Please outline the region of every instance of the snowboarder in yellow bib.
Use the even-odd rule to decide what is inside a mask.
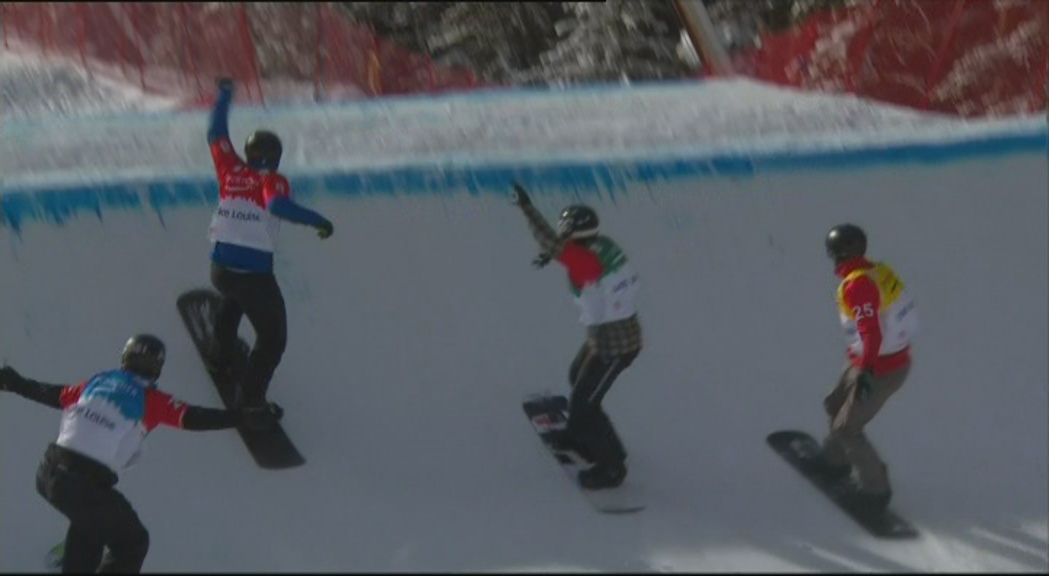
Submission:
[[[913,299],[893,269],[883,262],[872,262],[866,258],[867,238],[862,229],[852,224],[841,224],[831,229],[826,239],[827,254],[834,262],[836,274],[841,280],[836,293],[836,301],[847,342],[847,360],[836,385],[824,400],[825,410],[830,420],[829,432],[824,442],[822,454],[810,463],[813,468],[831,477],[847,477],[854,469],[860,483],[853,497],[857,506],[874,511],[884,510],[892,495],[886,467],[864,434],[864,428],[880,411],[888,399],[900,389],[907,377],[911,364],[910,347],[918,322]]]
[[[581,321],[587,328],[587,337],[569,370],[570,394],[567,426],[559,443],[593,465],[580,471],[578,478],[581,486],[588,489],[610,488],[620,485],[626,477],[626,452],[601,403],[617,376],[635,360],[642,347],[641,330],[633,299],[638,288],[638,278],[620,247],[611,239],[599,233],[597,214],[585,205],[570,205],[561,212],[556,232],[539,213],[522,187],[515,184],[512,200],[523,212],[541,251],[534,263],[539,269],[554,259],[567,269],[570,291],[582,312]]]

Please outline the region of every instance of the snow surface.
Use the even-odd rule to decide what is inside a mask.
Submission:
[[[348,195],[322,188],[302,200],[334,220],[336,233],[324,243],[301,227],[284,226],[276,266],[288,309],[289,343],[270,396],[286,408],[285,426],[310,461],[303,468],[275,473],[257,469],[234,432],[155,432],[141,465],[123,475],[120,486],[152,533],[149,571],[888,571],[1045,572],[1049,567],[1049,246],[1046,147],[931,162],[806,166],[803,153],[793,170],[730,175],[677,173],[647,183],[629,179],[587,197],[643,275],[640,306],[647,347],[605,401],[630,453],[631,474],[647,488],[649,508],[622,518],[594,514],[543,451],[520,411],[519,400],[530,391],[567,388],[566,371],[583,335],[559,271],[528,266],[536,251],[523,220],[501,194],[476,195],[467,183],[444,182],[447,193]],[[0,236],[0,359],[43,381],[74,382],[113,364],[127,335],[148,329],[166,340],[170,354],[161,386],[188,401],[214,407],[219,402],[176,315],[173,301],[182,290],[208,284],[206,229],[212,205],[186,200],[153,212],[147,191],[118,181],[132,174],[165,183],[166,174],[209,174],[202,113],[5,120],[1,144],[4,210]],[[467,174],[481,174],[496,159],[510,171],[550,172],[550,158],[592,158],[635,166],[657,146],[700,162],[706,152],[825,149],[1028,130],[1039,120],[960,123],[833,97],[811,97],[741,82],[696,86],[388,101],[355,105],[234,112],[235,133],[262,117],[290,135],[289,172],[305,183],[315,168],[422,165],[428,162],[465,163]],[[822,398],[840,368],[843,345],[832,300],[835,282],[820,246],[826,227],[843,220],[859,221],[871,232],[871,254],[893,264],[918,297],[922,322],[911,378],[868,430],[888,462],[896,491],[894,506],[923,532],[916,542],[873,541],[770,453],[762,439],[775,428],[823,429]],[[58,413],[19,398],[0,394],[0,571],[38,571],[45,551],[65,534],[65,520],[36,495],[33,477],[43,449],[57,432]],[[536,188],[535,203],[548,216],[578,195],[566,184]],[[81,203],[82,194],[104,184],[142,201],[118,205]],[[10,216],[34,201],[52,215],[15,223]],[[35,193],[32,183],[78,183],[66,192]],[[206,197],[189,182],[185,198]],[[155,146],[163,134],[178,145]]]
[[[170,109],[178,104],[178,99],[145,93],[140,89],[98,74],[91,74],[69,59],[58,56],[47,56],[26,51],[0,50],[0,116],[5,123],[17,118],[80,116],[108,112],[151,111]]]
[[[540,90],[483,92],[435,97],[394,98],[299,108],[292,114],[282,113],[287,107],[254,108],[235,107],[230,119],[233,141],[242,141],[252,129],[262,125],[277,130],[285,142],[284,169],[290,173],[324,170],[370,169],[454,162],[458,165],[531,161],[542,162],[681,154],[754,149],[789,149],[797,144],[835,148],[901,140],[986,132],[991,127],[1012,127],[1027,120],[1008,119],[975,123],[873,103],[850,97],[802,93],[742,79],[719,81],[640,85],[630,89],[585,88],[552,95]],[[4,125],[6,136],[0,149],[0,171],[7,182],[106,180],[209,173],[209,153],[200,144],[207,121],[206,110],[137,116],[28,116],[19,110],[38,110],[41,106],[34,97],[22,99],[17,78],[11,78],[12,109],[18,113]],[[93,97],[101,89],[88,86],[78,92],[88,108],[101,106]]]
[[[146,92],[140,85],[124,80],[124,72],[119,66],[91,59],[91,71],[84,69],[76,59],[56,54],[43,55],[15,39],[9,39],[10,49],[0,49],[0,117],[6,122],[17,120],[39,121],[47,118],[62,119],[138,111],[149,112],[185,109],[199,105],[194,92],[182,84],[181,77],[173,71],[154,67],[144,70],[151,90]],[[270,103],[293,104],[311,104],[315,102],[313,83],[278,79],[263,79],[260,84]],[[358,87],[343,85],[325,85],[325,94],[328,99],[346,101],[367,97]]]

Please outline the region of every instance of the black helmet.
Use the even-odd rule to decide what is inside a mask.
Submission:
[[[162,370],[165,359],[165,345],[159,338],[148,334],[140,334],[130,337],[124,347],[121,357],[121,368],[135,373],[151,380],[157,380]]]
[[[254,168],[260,168],[276,170],[279,165],[282,154],[282,144],[280,139],[275,133],[264,130],[257,130],[247,138],[244,149],[247,163]]]
[[[582,205],[570,205],[562,210],[558,223],[558,233],[562,239],[584,239],[596,236],[598,232],[599,222],[596,212],[588,206]]]
[[[849,223],[845,223],[833,227],[826,236],[825,245],[828,257],[838,263],[858,256],[865,256],[867,247],[867,238],[863,230],[857,226]]]

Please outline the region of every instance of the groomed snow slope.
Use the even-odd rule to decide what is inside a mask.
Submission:
[[[276,266],[289,314],[289,344],[270,394],[288,410],[284,424],[310,461],[301,469],[274,473],[255,468],[235,433],[155,432],[142,465],[124,474],[120,484],[153,534],[147,571],[540,571],[1046,571],[1049,413],[1046,124],[1038,119],[970,126],[937,119],[916,133],[892,123],[818,128],[816,117],[849,116],[825,96],[815,108],[803,96],[737,83],[570,93],[464,97],[304,109],[234,112],[233,132],[243,134],[260,118],[288,135],[288,171],[302,201],[333,219],[336,235],[322,243],[309,230],[285,225]],[[207,115],[182,113],[5,123],[0,248],[0,356],[26,374],[46,381],[72,382],[112,365],[127,334],[148,330],[163,336],[170,349],[162,386],[191,403],[218,404],[173,307],[180,291],[207,284],[207,225],[215,194],[202,141]],[[530,185],[539,208],[550,217],[566,202],[582,199],[599,210],[605,231],[621,242],[642,275],[641,311],[647,348],[609,394],[606,405],[628,446],[632,475],[648,487],[648,510],[616,518],[593,513],[543,452],[520,412],[519,399],[530,391],[567,387],[565,372],[583,336],[559,270],[530,268],[535,249],[523,220],[505,199],[513,177]],[[762,439],[777,427],[822,431],[821,398],[841,367],[842,339],[833,305],[834,277],[821,249],[826,228],[845,219],[869,229],[872,256],[891,261],[917,295],[922,321],[911,379],[868,431],[889,462],[899,510],[924,532],[918,541],[886,544],[867,537],[769,452]],[[0,571],[36,571],[44,551],[64,534],[65,521],[35,494],[33,476],[42,451],[57,431],[58,413],[5,394],[0,397]],[[492,151],[461,135],[472,104],[508,129],[546,123],[559,108],[579,138],[556,155],[546,153],[555,138]],[[760,111],[759,93],[778,109],[803,110],[794,129],[775,130],[774,114],[746,129],[731,123],[732,142],[666,137],[704,124],[747,99]],[[375,152],[353,132],[319,131],[318,126],[358,126],[365,116],[387,127],[385,166],[365,171]],[[45,156],[67,148],[71,136],[92,135],[92,159]],[[610,144],[611,109],[619,110],[634,144]],[[155,145],[154,133],[167,135],[168,155],[136,154]],[[638,129],[665,135],[650,153]],[[666,113],[672,102],[678,111],[697,110],[686,123]],[[24,145],[39,155],[9,156]]]

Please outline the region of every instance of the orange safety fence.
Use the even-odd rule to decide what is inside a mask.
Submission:
[[[853,7],[817,13],[791,31],[763,36],[760,48],[737,56],[733,65],[740,74],[767,81],[818,91],[843,92],[911,108],[965,116],[1028,114],[1046,111],[1049,67],[1049,0],[874,0]]]
[[[283,101],[307,87],[314,101],[473,89],[480,85],[470,71],[436,65],[428,56],[414,53],[379,38],[370,28],[352,22],[330,3],[11,3],[0,4],[0,20],[5,48],[13,38],[44,51],[78,59],[90,72],[120,76],[147,91],[178,96],[189,104],[209,101],[214,78],[231,75],[242,87],[237,98],[260,103]],[[818,91],[846,92],[912,108],[969,116],[1019,114],[1046,110],[1049,67],[1049,0],[871,0],[850,8],[821,11],[787,32],[763,35],[760,48],[733,57],[736,72],[758,79]]]

